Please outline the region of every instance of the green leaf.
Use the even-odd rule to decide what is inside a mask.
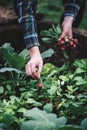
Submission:
[[[5,48],[0,47],[0,52],[4,57],[6,61],[7,61],[9,65],[12,65],[13,61],[12,57],[13,53],[11,54],[10,55],[9,51]]]
[[[67,121],[66,117],[62,116],[62,117],[57,118],[56,125],[57,130],[59,127],[64,126],[67,122]]]
[[[0,130],[6,130],[7,128],[6,124],[2,123],[0,123]]]
[[[26,117],[30,118],[34,120],[45,121],[49,122],[47,113],[44,111],[42,111],[37,108],[34,108],[25,112],[24,117]]]
[[[76,60],[75,61],[73,65],[78,68],[82,68],[80,69],[86,70],[87,73],[87,59],[79,59],[81,60],[78,59]]]
[[[69,81],[69,78],[65,77],[67,76],[61,75],[60,74],[59,79],[60,79],[66,82]]]
[[[50,63],[45,63],[47,64],[44,64],[42,73],[43,75],[47,75],[54,71],[54,70],[58,70],[59,69]]]
[[[33,109],[26,111],[24,115],[26,117],[31,120],[28,120],[30,121],[24,122],[21,126],[21,130],[57,130],[58,128],[59,127],[66,124],[67,119],[64,117],[57,118],[57,115],[55,114],[50,113],[49,115],[46,111],[43,111],[37,108],[33,108]]]
[[[54,123],[52,122],[38,121],[26,121],[28,122],[24,122],[21,127],[21,130],[55,130],[55,126],[56,127]]]
[[[48,90],[48,94],[51,96],[55,95],[56,92],[58,88],[55,86],[50,86],[52,87]]]
[[[41,54],[43,59],[45,58],[49,58],[50,57],[54,54],[54,50],[53,49],[49,49],[47,50]]]
[[[60,121],[61,123],[59,124],[65,124],[66,120],[66,118],[65,117],[57,118],[57,116],[56,115],[51,113],[52,114],[49,114],[45,111],[43,111],[37,108],[34,108],[25,112],[24,116],[29,118],[30,119],[38,121],[36,120],[40,121],[44,122],[42,121],[51,122],[49,121],[57,123],[56,122],[58,123],[57,120],[59,121],[60,119]],[[61,121],[62,119],[64,122]]]
[[[67,52],[65,50],[63,53],[65,58],[68,59],[69,59],[69,56]]]
[[[19,53],[19,57],[20,56],[25,60],[29,60],[30,58],[29,51],[26,49],[23,50],[23,51]]]
[[[11,91],[11,85],[7,84],[6,87],[9,92]]]
[[[15,68],[21,70],[21,67],[22,69],[25,65],[25,60],[20,56],[16,53],[11,53],[13,54],[9,53],[9,51],[5,48],[0,47],[0,51],[2,55],[3,55],[10,67]]]
[[[46,43],[51,43],[52,42],[52,38],[42,38],[42,41]]]
[[[57,130],[84,130],[79,126],[67,125],[65,126],[61,127]]]
[[[19,108],[17,112],[21,113],[25,113],[26,109],[24,108]]]
[[[87,83],[87,81],[80,76],[77,76],[77,78],[76,76],[74,80],[76,80],[76,85],[86,85]]]
[[[71,113],[77,115],[81,115],[81,114],[86,112],[87,110],[87,108],[83,106],[78,106],[76,103],[74,107],[74,102],[72,106],[72,104],[69,104],[69,107],[66,109],[70,110]],[[77,106],[76,107],[76,105],[77,105]]]
[[[85,129],[83,130],[87,130],[87,118],[83,119],[81,123],[81,127]]]
[[[14,49],[11,45],[10,43],[6,43],[1,47],[7,49],[9,54],[13,54],[14,53]]]
[[[69,91],[74,92],[79,88],[74,88],[74,86],[67,85],[68,92]]]
[[[41,106],[43,105],[39,102],[38,102],[31,98],[28,98],[26,102],[26,103],[33,104],[35,106]]]
[[[20,70],[12,68],[4,67],[6,68],[1,68],[0,71],[0,73],[3,73],[9,71],[7,72],[12,72],[13,71],[17,73],[22,73]]]
[[[44,30],[40,32],[41,35],[45,37],[49,37],[50,36],[50,32],[46,30]]]
[[[2,86],[0,86],[0,93],[1,95],[4,91],[4,87]]]
[[[11,109],[13,108],[7,107],[6,109],[6,113],[11,114],[15,112]]]
[[[86,71],[80,68],[77,68],[74,74],[78,74],[83,73]]]
[[[56,28],[58,35],[61,35],[62,34],[62,30],[58,24],[56,27]]]
[[[47,77],[51,77],[57,74],[58,74],[58,70],[53,70],[50,74],[49,73]]]
[[[10,97],[11,103],[14,104],[14,102],[20,103],[20,98],[17,97],[13,95],[11,96]]]
[[[8,126],[11,126],[9,125],[13,124],[14,120],[14,117],[11,115],[7,113],[5,113],[4,112],[2,121]]]
[[[28,98],[27,100],[27,104],[28,103],[32,104],[35,103],[35,100],[31,98]]]
[[[15,69],[16,68],[20,70],[24,67],[25,67],[25,59],[24,61],[23,57],[20,56],[16,53],[12,56],[13,60],[12,65]]]
[[[44,110],[48,113],[51,113],[53,109],[53,104],[51,103],[46,103],[48,104],[44,105],[43,110]]]

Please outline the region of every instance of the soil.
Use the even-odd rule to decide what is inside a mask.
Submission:
[[[13,17],[16,17],[15,11],[11,8],[7,7],[0,6],[0,20],[3,19],[9,19]]]
[[[4,7],[0,6],[0,46],[6,42],[11,43],[11,44],[13,48],[14,46],[15,50],[20,51],[24,49],[25,48],[25,44],[23,38],[22,32],[17,22],[17,17],[14,10],[13,9],[8,7]],[[79,41],[79,45],[77,49],[75,50],[77,51],[72,51],[70,55],[72,57],[70,58],[73,62],[73,59],[78,58],[87,58],[87,31],[76,29],[74,27],[73,34],[74,32],[74,37],[78,39]],[[39,15],[36,15],[37,23],[37,27],[39,39],[40,42],[42,47],[46,50],[50,48],[53,48],[53,46],[49,46],[49,45],[43,43],[41,39],[40,32],[42,30],[50,28],[50,27],[52,24],[51,22],[43,21],[43,17],[45,17],[41,14],[37,14]],[[60,56],[58,52],[58,55],[54,55],[51,59],[54,63],[59,65],[60,66],[65,60],[62,56],[61,54]],[[54,60],[55,58],[55,62]],[[59,60],[56,60],[57,59]]]

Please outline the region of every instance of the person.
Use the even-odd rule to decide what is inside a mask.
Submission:
[[[18,20],[22,30],[26,47],[29,51],[31,59],[29,61],[26,65],[26,72],[27,76],[30,76],[36,79],[40,79],[41,71],[42,73],[43,62],[40,52],[39,47],[40,43],[39,45],[37,30],[36,24],[35,15],[37,0],[14,0],[14,2],[18,16]],[[62,25],[63,31],[61,35],[58,40],[60,40],[67,35],[67,36],[71,36],[72,38],[72,28],[73,24],[77,17],[83,0],[67,0],[66,4],[64,6],[63,18]]]
[[[81,3],[81,5],[76,19],[73,24],[73,27],[78,28],[79,24],[80,25],[83,18],[84,13],[86,4],[86,0],[82,0]],[[62,0],[63,6],[65,5],[67,1],[66,0]],[[62,19],[61,17],[61,21],[62,23]],[[80,1],[79,0],[79,2],[80,2]]]

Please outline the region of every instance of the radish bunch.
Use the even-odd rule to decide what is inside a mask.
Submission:
[[[57,43],[60,49],[60,50],[64,51],[71,48],[72,49],[76,49],[78,42],[78,41],[75,37],[74,39],[69,36],[65,36],[64,38],[58,41],[58,43]]]
[[[75,38],[70,37],[72,36],[66,36],[59,41],[58,39],[61,35],[63,30],[62,29],[60,25],[54,26],[53,24],[51,29],[50,27],[48,30],[43,30],[41,33],[42,37],[43,35],[42,41],[44,41],[46,43],[54,43],[58,46],[61,51],[65,51],[69,49],[76,49],[78,42],[79,41]]]

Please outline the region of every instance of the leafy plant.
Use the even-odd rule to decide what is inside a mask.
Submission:
[[[14,51],[14,50],[9,43],[5,43],[1,48],[0,46],[0,53],[2,57],[3,61],[2,65],[0,69],[0,89],[1,87],[0,92],[2,100],[3,98],[4,97],[8,97],[9,94],[9,97],[12,93],[13,94],[17,96],[20,96],[22,91],[26,91],[27,88],[28,90],[29,80],[26,76],[25,71],[25,66],[26,62],[30,59],[29,54],[29,52],[25,49],[21,52],[19,54]],[[43,53],[42,52],[42,57],[44,58],[49,57],[54,53],[52,49],[50,49],[48,50]]]
[[[2,127],[0,128],[6,128],[12,130],[19,130],[21,125],[21,129],[27,129],[31,127],[35,126],[36,129],[42,126],[42,129],[50,129],[55,130],[59,128],[55,124],[55,120],[60,118],[60,120],[62,116],[67,118],[68,122],[68,124],[66,124],[60,127],[59,130],[64,129],[64,130],[68,129],[77,130],[79,129],[86,130],[86,123],[87,119],[85,119],[84,118],[87,116],[87,63],[87,59],[78,59],[71,65],[70,66],[69,62],[65,62],[61,67],[57,67],[53,65],[50,63],[46,63],[44,64],[42,73],[41,78],[41,82],[44,86],[39,88],[38,85],[39,81],[26,77],[25,70],[24,66],[28,59],[29,61],[29,55],[27,50],[24,50],[18,54],[11,48],[10,44],[5,44],[4,46],[0,47],[0,53],[2,57],[2,61],[0,67],[0,122]],[[49,115],[53,112],[54,112],[53,117],[49,118],[47,118],[49,122],[52,122],[52,125],[44,120],[43,121],[43,125],[41,121],[42,119],[38,115],[41,112],[43,116],[45,112],[46,117],[50,117]],[[49,49],[42,53],[43,58],[47,58],[48,55],[49,59],[54,53],[53,49]],[[20,69],[17,64],[18,58],[20,62],[23,58],[23,60],[22,64],[20,63]],[[16,64],[12,62],[17,59]],[[68,125],[69,124],[74,124],[75,121],[76,125]],[[38,114],[34,116],[37,110]],[[41,124],[37,126],[38,121]],[[32,126],[28,125],[28,123],[33,125]],[[80,121],[81,125],[77,126],[75,126],[79,124],[80,124]],[[13,58],[11,62],[10,58]],[[33,110],[34,107],[38,107],[34,109]],[[84,120],[81,122],[82,118]],[[14,55],[16,55],[16,59],[15,57]],[[54,115],[56,115],[55,119]],[[26,113],[28,114],[23,114]]]
[[[25,112],[24,117],[28,118],[28,121],[24,122],[21,126],[21,130],[32,130],[30,129],[35,130],[35,129],[38,130],[46,130],[44,129],[49,130],[85,130],[87,128],[85,122],[86,124],[87,120],[86,118],[82,121],[80,126],[72,125],[67,125],[66,122],[67,124],[67,119],[65,117],[61,117],[57,118],[58,117],[54,114],[53,113],[49,114],[44,111],[41,110],[36,108],[34,108]]]
[[[58,39],[62,33],[62,29],[61,29],[60,25],[54,26],[53,24],[51,29],[50,27],[48,30],[43,30],[41,33],[41,35],[44,37],[42,39],[44,42],[51,43],[53,42],[55,46],[59,48],[59,50],[63,51],[71,49],[76,49],[78,42],[78,41],[75,37],[74,40],[71,36],[67,36],[67,34],[65,37],[58,41]]]
[[[46,130],[44,129],[49,130],[56,130],[61,126],[66,124],[67,120],[65,117],[56,118],[58,117],[54,114],[49,114],[44,111],[42,111],[36,108],[34,108],[25,112],[24,117],[26,117],[30,120],[28,121],[23,123],[21,127],[21,130],[32,130],[30,129],[35,130],[33,129],[40,130]]]

